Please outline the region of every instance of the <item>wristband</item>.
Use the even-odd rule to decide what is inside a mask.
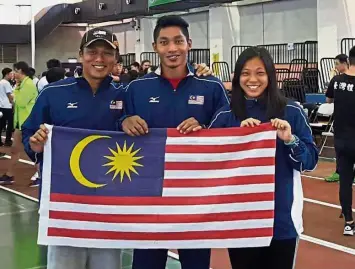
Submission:
[[[288,146],[292,146],[297,144],[297,138],[293,135],[292,134],[292,138],[290,142],[284,142],[284,144]]]

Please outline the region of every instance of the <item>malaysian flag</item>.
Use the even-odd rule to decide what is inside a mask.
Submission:
[[[181,135],[176,129],[151,129],[149,134],[139,137],[130,137],[120,132],[108,132],[52,127],[45,147],[44,158],[38,241],[40,245],[59,245],[81,247],[108,248],[164,248],[169,249],[192,248],[256,247],[269,245],[273,234],[274,208],[274,187],[276,132],[269,123],[253,128],[232,128],[204,130],[187,135]]]

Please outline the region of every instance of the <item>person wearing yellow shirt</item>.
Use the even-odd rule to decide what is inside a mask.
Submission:
[[[13,92],[14,96],[14,125],[15,129],[14,136],[13,145],[11,149],[11,157],[9,166],[6,172],[0,179],[0,184],[4,185],[8,185],[14,183],[14,168],[18,161],[20,156],[19,155],[23,148],[22,141],[22,136],[21,127],[22,125],[30,114],[33,107],[35,103],[38,93],[37,89],[33,83],[32,79],[29,77],[30,71],[29,65],[25,62],[19,62],[14,64],[15,81],[17,81],[17,85]]]

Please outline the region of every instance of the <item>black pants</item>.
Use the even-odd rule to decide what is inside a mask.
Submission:
[[[6,125],[6,137],[5,142],[11,142],[11,140],[13,129],[13,111],[12,109],[0,108],[0,110],[3,114],[2,118],[0,120],[0,133],[2,133],[2,132]],[[0,140],[1,142],[1,138]]]
[[[229,249],[229,255],[232,267],[232,269],[259,269],[263,268],[268,269],[292,269],[294,266],[295,255],[297,248],[298,240],[296,237],[295,239],[281,240],[272,240],[270,247],[250,248],[239,248]]]
[[[338,175],[339,173],[339,167],[338,160],[338,156],[337,152],[335,152],[336,154],[336,171],[335,171]]]
[[[335,149],[337,153],[337,160],[339,172],[340,180],[339,197],[342,208],[342,212],[344,215],[346,221],[353,221],[352,212],[352,186],[355,175],[354,169],[355,161],[355,141],[351,140],[347,140],[335,139]]]

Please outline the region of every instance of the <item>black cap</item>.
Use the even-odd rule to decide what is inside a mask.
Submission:
[[[83,48],[88,46],[94,42],[98,40],[102,40],[107,42],[112,48],[117,49],[118,49],[118,41],[116,35],[109,31],[103,28],[95,28],[86,32],[83,37],[80,45],[80,49],[84,49]]]

